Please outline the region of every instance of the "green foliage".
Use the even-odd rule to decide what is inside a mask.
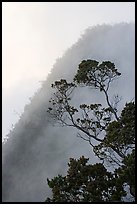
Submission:
[[[123,197],[128,193],[124,189],[125,186],[129,186],[130,194],[135,198],[135,102],[126,103],[126,104],[120,115],[118,116],[117,105],[120,100],[117,94],[115,97],[113,103],[110,103],[109,94],[109,88],[112,81],[119,78],[121,74],[115,67],[114,63],[109,61],[105,61],[99,64],[99,62],[94,60],[84,60],[78,65],[78,70],[72,82],[68,82],[64,79],[55,82],[52,86],[55,90],[54,96],[50,101],[51,106],[48,110],[52,119],[61,124],[69,127],[73,127],[79,130],[78,136],[89,143],[93,147],[93,151],[103,163],[98,163],[94,165],[87,164],[88,160],[82,156],[79,160],[71,159],[68,165],[69,167],[66,177],[59,175],[51,180],[47,180],[49,186],[52,190],[53,195],[51,199],[47,198],[46,202],[77,202],[122,201]],[[78,108],[72,104],[71,100],[74,93],[79,85],[85,86],[89,86],[104,94],[107,106],[103,108],[102,104],[79,104]],[[108,172],[106,168],[107,165],[112,166],[113,164],[114,172]],[[98,141],[98,145],[93,145],[93,140]]]
[[[100,163],[95,164],[93,165],[87,164],[88,159],[83,156],[78,160],[74,159],[70,159],[70,161],[68,165],[69,167],[68,171],[66,176],[63,177],[59,175],[60,176],[53,178],[55,179],[48,180],[48,184],[50,188],[52,188],[53,195],[52,199],[48,198],[47,198],[46,202],[82,202],[113,201],[121,201],[121,197],[125,195],[125,192],[122,185],[121,184],[117,182],[116,173],[115,175],[112,173],[107,171],[105,167]]]
[[[122,166],[120,168],[116,169],[117,174],[119,175],[119,179],[122,183],[123,184],[125,183],[129,185],[130,189],[130,192],[133,197],[135,197],[135,150],[132,150],[132,153],[127,155],[124,159],[123,162]]]
[[[110,149],[110,148],[116,152],[120,157],[125,158],[125,157],[129,151],[135,148],[135,106],[134,102],[129,102],[131,103],[126,104],[125,108],[123,109],[118,121],[112,121],[108,126],[106,130],[106,134],[103,140],[99,145],[94,147],[94,152],[99,156],[101,155],[106,156],[107,151],[111,150]],[[110,153],[110,155],[112,160],[114,161],[114,159]]]
[[[121,74],[120,71],[119,73],[115,67],[114,63],[112,63],[109,61],[105,61],[100,64],[99,63],[98,61],[92,60],[83,60],[79,65],[77,73],[74,78],[74,81],[78,83],[79,84],[83,83],[84,84],[89,86],[93,86],[100,89],[100,91],[102,91],[106,85],[106,83],[110,82],[111,81],[118,76],[122,75]]]

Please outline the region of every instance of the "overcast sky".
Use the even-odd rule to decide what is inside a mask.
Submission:
[[[2,87],[3,91],[2,95],[3,97],[2,101],[3,133],[3,137],[11,129],[11,125],[15,123],[22,112],[25,104],[29,102],[29,99],[40,86],[40,81],[46,79],[47,75],[50,71],[57,58],[62,56],[65,50],[75,43],[86,28],[99,24],[112,24],[120,22],[135,22],[135,2],[56,2],[2,2]]]

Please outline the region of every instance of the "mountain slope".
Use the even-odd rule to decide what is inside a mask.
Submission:
[[[72,129],[53,126],[50,122],[47,112],[46,112],[49,105],[48,102],[51,96],[52,91],[50,86],[56,79],[65,78],[71,81],[81,60],[86,59],[94,59],[98,61],[109,60],[115,63],[122,75],[120,79],[114,82],[111,90],[110,97],[117,93],[122,97],[119,107],[121,109],[125,103],[129,101],[134,97],[135,85],[134,77],[135,71],[134,43],[135,39],[134,24],[121,23],[112,26],[108,25],[97,26],[87,29],[84,34],[78,41],[78,42],[65,52],[62,58],[58,59],[46,81],[42,85],[41,89],[36,92],[30,103],[25,107],[24,112],[13,130],[9,134],[9,139],[7,143],[3,145],[2,178],[2,202],[43,202],[50,192],[45,179],[53,177],[58,174],[63,174],[67,167],[67,163],[70,157],[78,158],[82,155],[89,157],[92,163],[97,161],[97,160],[92,153],[91,148],[87,143],[76,137],[77,131]],[[74,104],[78,104],[80,101],[89,103],[99,101],[103,103],[103,98],[94,91],[91,94],[91,90],[87,89],[84,89],[81,94],[77,94],[75,98]]]

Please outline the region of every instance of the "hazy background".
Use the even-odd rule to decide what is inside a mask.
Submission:
[[[41,86],[41,81],[46,79],[46,78],[57,58],[61,57],[66,49],[70,47],[74,43],[75,43],[87,27],[99,24],[107,23],[112,24],[120,22],[134,22],[135,18],[135,2],[56,2],[2,2],[2,122],[3,120],[2,129],[2,137],[4,137],[19,118],[19,117],[23,111],[25,104],[29,102],[29,97],[33,96],[34,92]]]
[[[135,94],[135,27],[134,23],[135,19],[135,3],[126,2],[110,3],[104,2],[94,3],[72,3],[28,2],[19,3],[13,2],[3,2],[2,7],[2,39],[3,79],[2,83],[3,93],[3,137],[11,130],[9,134],[9,140],[2,147],[2,198],[3,202],[43,202],[50,192],[46,182],[46,178],[52,178],[58,174],[65,174],[68,162],[70,157],[78,158],[82,155],[89,158],[92,164],[98,162],[98,160],[93,153],[90,145],[76,137],[77,131],[73,129],[53,126],[49,120],[49,116],[47,110],[52,91],[50,85],[57,79],[64,78],[68,80],[72,80],[78,65],[82,59],[94,59],[99,61],[108,60],[113,61],[118,69],[122,74],[119,80],[114,81],[109,94],[110,98],[117,93],[123,97],[118,108],[122,109],[126,102],[131,101]],[[79,103],[104,103],[104,98],[94,90],[92,91],[87,87],[76,94],[72,101],[76,107]]]
[[[51,178],[59,174],[65,175],[67,168],[67,164],[70,158],[78,158],[83,155],[89,158],[89,162],[93,164],[100,161],[94,154],[91,146],[80,138],[76,137],[78,131],[73,128],[54,126],[47,112],[48,107],[50,106],[49,101],[52,95],[51,83],[62,78],[72,81],[73,77],[77,70],[78,64],[84,59],[95,59],[99,61],[108,60],[114,62],[119,71],[122,73],[119,80],[113,81],[109,90],[109,97],[111,102],[115,93],[122,97],[122,99],[118,105],[118,110],[120,111],[126,103],[132,100],[135,94],[135,23],[120,23],[112,26],[108,25],[94,26],[86,30],[85,34],[79,39],[77,43],[73,44],[54,65],[53,68],[45,81],[43,82],[41,87],[30,100],[30,103],[25,106],[23,114],[20,117],[18,122],[9,134],[9,139],[2,147],[2,202],[43,202],[47,196],[49,196],[51,192],[47,184],[46,179]],[[106,106],[103,95],[96,90],[93,90],[87,87],[76,90],[71,102],[74,107],[78,107],[82,103],[88,104],[91,103],[100,103],[104,106]],[[132,200],[129,196],[128,201]]]

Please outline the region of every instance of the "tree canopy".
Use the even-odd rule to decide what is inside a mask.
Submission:
[[[50,180],[48,178],[48,184],[51,189],[52,187],[53,198],[49,198],[45,201],[56,202],[81,202],[85,201],[89,202],[96,201],[123,201],[123,197],[129,193],[134,200],[135,194],[135,103],[133,102],[126,103],[121,113],[118,114],[117,104],[118,104],[121,98],[115,94],[113,102],[110,102],[109,93],[109,89],[111,84],[114,80],[119,78],[121,74],[112,62],[108,61],[104,61],[100,64],[98,61],[87,59],[89,60],[84,60],[79,64],[77,72],[72,82],[68,82],[64,79],[55,82],[52,86],[55,91],[53,96],[50,101],[51,105],[48,110],[52,119],[64,126],[73,127],[79,131],[78,136],[89,143],[92,147],[95,154],[99,158],[101,163],[98,163],[94,165],[87,164],[88,159],[83,156],[79,160],[70,159],[68,174],[64,177],[60,175]],[[71,102],[74,90],[77,91],[76,88],[86,86],[96,90],[103,93],[107,105],[104,107],[100,104],[81,104],[77,107],[74,107]],[[113,166],[113,172],[108,172],[106,165]],[[129,192],[125,189],[129,186]],[[92,141],[96,141],[96,144]]]
[[[48,184],[51,189],[52,187],[53,194],[53,198],[51,199],[49,198],[45,201],[54,202],[78,202],[107,201],[120,201],[122,196],[126,195],[126,194],[118,178],[116,173],[114,174],[110,172],[108,172],[104,166],[100,163],[97,163],[93,165],[89,164],[87,164],[88,159],[83,156],[80,159],[76,160],[71,158],[69,163],[68,164],[69,167],[67,175],[63,177],[63,176],[59,175],[53,179],[52,180],[48,180]]]

